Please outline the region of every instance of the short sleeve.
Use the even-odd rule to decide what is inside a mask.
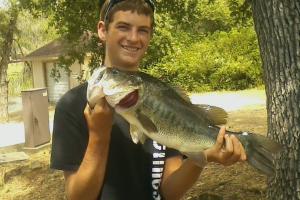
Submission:
[[[88,131],[86,123],[83,112],[86,104],[84,97],[82,100],[80,94],[73,90],[65,94],[58,103],[55,110],[54,121],[53,126],[52,145],[50,163],[50,167],[54,169],[65,170],[77,170],[81,163],[87,146],[88,136]]]

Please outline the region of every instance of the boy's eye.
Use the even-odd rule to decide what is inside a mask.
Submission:
[[[141,29],[140,32],[145,33],[149,34],[148,33],[150,32],[146,29]]]
[[[121,30],[127,30],[128,29],[127,26],[122,25],[117,27],[117,28]]]

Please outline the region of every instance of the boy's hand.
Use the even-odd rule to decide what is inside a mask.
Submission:
[[[216,142],[216,144],[212,147],[204,151],[205,154],[208,162],[214,162],[222,164],[226,166],[231,165],[239,161],[245,161],[246,159],[246,154],[244,148],[238,139],[233,135],[229,136],[230,135],[225,134],[225,127],[222,127],[218,135]]]
[[[88,125],[89,133],[94,135],[97,136],[104,136],[101,134],[110,134],[112,126],[113,120],[113,111],[109,106],[105,98],[101,98],[92,110],[87,103],[84,111],[84,115]]]

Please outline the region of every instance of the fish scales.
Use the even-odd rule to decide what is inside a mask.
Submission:
[[[168,146],[184,151],[188,150],[194,152],[198,152],[203,150],[213,145],[214,144],[214,140],[206,135],[207,131],[200,125],[199,121],[204,120],[202,119],[200,120],[197,114],[192,115],[184,111],[188,108],[184,108],[185,106],[180,105],[177,107],[173,104],[176,104],[176,100],[168,101],[159,101],[158,99],[161,94],[160,92],[158,97],[154,95],[146,95],[144,98],[143,104],[141,109],[146,116],[150,116],[151,120],[156,124],[159,131],[159,135],[155,136],[151,136],[154,138],[161,137],[160,135],[164,135],[164,142],[168,144]],[[145,90],[145,94],[150,94],[149,91]]]

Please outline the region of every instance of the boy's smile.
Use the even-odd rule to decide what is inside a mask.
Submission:
[[[129,70],[137,70],[140,62],[146,51],[148,47],[152,34],[151,21],[150,17],[136,12],[128,11],[117,11],[114,15],[112,21],[108,26],[108,30],[106,30],[104,24],[99,23],[98,29],[100,38],[105,41],[106,49],[105,62],[103,63],[107,66],[112,66]]]

